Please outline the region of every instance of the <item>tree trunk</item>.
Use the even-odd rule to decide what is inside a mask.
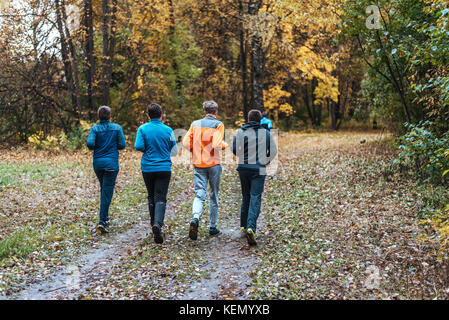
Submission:
[[[66,11],[65,6],[65,0],[62,0],[63,7],[62,14],[65,31],[67,37],[67,41],[71,57],[71,61],[73,77],[75,95],[76,99],[75,112],[78,125],[81,118],[81,100],[80,87],[79,76],[78,63],[76,54],[76,50],[74,45],[73,40],[70,34],[70,31],[67,25],[68,20]]]
[[[304,87],[305,89],[305,96],[304,100],[308,114],[309,118],[311,122],[312,126],[315,126],[315,118],[313,106],[313,100],[311,92],[313,91],[313,85],[309,80]]]
[[[175,57],[178,53],[172,48],[169,49],[172,50],[172,68],[175,74],[175,82],[176,98],[174,99],[177,107],[182,108],[183,107],[182,90],[182,82],[179,76],[179,67],[176,61]],[[170,41],[175,42],[175,29],[176,25],[175,14],[175,8],[172,0],[168,0],[168,4],[170,9],[169,14],[170,23],[169,32]]]
[[[330,105],[331,125],[333,130],[338,130],[337,127],[337,118],[339,106],[338,105],[335,101],[331,101],[330,104]]]
[[[112,0],[112,3],[108,0],[102,0],[103,22],[102,26],[103,38],[103,59],[102,82],[102,105],[110,105],[110,89],[112,81],[113,61],[115,50],[115,44],[116,24],[117,4],[117,0]]]
[[[261,36],[256,32],[251,35],[251,71],[252,75],[251,92],[251,98],[250,105],[252,109],[257,109],[264,112],[264,98],[263,91],[265,71],[265,59],[266,61],[265,53],[263,49],[263,41]],[[259,2],[250,1],[248,11],[250,15],[257,15],[261,6]]]
[[[242,0],[239,0],[239,12],[241,17],[240,32],[240,46],[241,66],[242,88],[242,93],[243,113],[246,122],[247,120],[249,110],[248,105],[248,85],[247,81],[248,77],[247,54],[247,43],[245,37],[244,27],[243,22],[243,5]]]
[[[75,116],[79,123],[80,118],[79,109],[80,104],[75,87],[75,84],[72,66],[72,58],[69,53],[69,46],[68,41],[72,41],[68,38],[71,37],[65,32],[68,31],[64,28],[66,24],[64,12],[65,12],[65,7],[63,2],[59,0],[55,0],[56,12],[56,19],[57,27],[59,34],[60,38],[61,54],[63,62],[64,68],[64,72],[67,84],[67,87],[71,95],[72,103],[72,108]]]
[[[404,115],[408,123],[411,123],[411,118],[408,103],[405,95],[405,91],[403,86],[403,82],[399,73],[398,76],[398,80],[393,70],[390,60],[386,54],[382,41],[380,37],[379,32],[380,31],[376,30],[377,40],[380,47],[384,52],[383,57],[384,61],[386,65],[392,81],[391,81],[397,92],[400,98],[403,109]]]
[[[94,92],[95,61],[94,58],[94,43],[93,20],[93,15],[92,0],[84,0],[84,8],[83,25],[85,41],[85,53],[86,59],[85,72],[87,87],[87,106],[91,121],[95,119],[96,111]]]

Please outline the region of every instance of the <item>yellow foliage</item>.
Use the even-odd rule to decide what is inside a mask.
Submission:
[[[440,258],[447,250],[449,242],[449,205],[447,205],[440,213],[435,215],[430,218],[422,220],[420,224],[429,224],[433,229],[439,235],[438,240],[440,244]]]
[[[59,138],[55,136],[51,135],[48,136],[44,138],[44,136],[43,132],[40,132],[36,134],[31,135],[33,136],[28,137],[28,142],[32,147],[36,149],[51,150],[60,150],[60,145],[61,145],[60,141],[65,141],[66,139],[66,135],[62,132]]]
[[[291,93],[284,91],[280,85],[277,85],[267,90],[264,91],[264,95],[265,101],[264,100],[265,107],[268,111],[275,112],[283,112],[286,116],[290,116],[293,112],[293,108],[290,104],[286,103],[282,103],[282,101],[291,96]]]

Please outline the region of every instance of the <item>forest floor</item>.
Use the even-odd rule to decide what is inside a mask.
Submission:
[[[448,265],[437,259],[435,247],[419,237],[426,231],[419,223],[418,213],[422,204],[416,184],[387,169],[396,155],[379,133],[343,133],[328,134],[281,134],[279,141],[280,152],[277,172],[267,180],[258,235],[258,247],[249,247],[239,229],[240,187],[235,165],[225,165],[221,183],[219,225],[222,233],[214,238],[208,235],[208,210],[207,205],[201,220],[198,241],[192,241],[187,237],[193,198],[193,175],[191,166],[179,164],[174,166],[168,199],[164,245],[157,245],[152,242],[148,218],[145,187],[140,172],[140,154],[128,149],[121,153],[121,167],[111,210],[111,233],[105,236],[95,233],[100,190],[91,166],[91,155],[87,152],[51,154],[47,152],[24,150],[0,150],[0,299],[436,299],[449,299]]]

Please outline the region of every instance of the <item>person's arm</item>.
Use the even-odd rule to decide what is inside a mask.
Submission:
[[[89,132],[88,138],[87,139],[86,144],[89,150],[93,150],[95,149],[96,135],[96,134],[92,127]]]
[[[118,135],[118,140],[117,144],[118,150],[122,150],[126,148],[126,140],[123,132],[123,128],[122,130],[121,126]]]
[[[177,156],[179,150],[178,149],[178,148],[175,136],[173,130],[171,133],[170,143],[171,141],[171,150],[170,155],[173,157]]]
[[[224,125],[222,124],[220,124],[217,128],[216,132],[213,135],[212,144],[212,148],[215,149],[219,149],[221,148],[223,150],[227,148],[229,146],[228,145],[224,140],[223,142],[224,136]]]
[[[266,140],[270,142],[269,143],[267,146],[267,155],[269,163],[275,158],[278,152],[277,146],[272,135],[267,130],[268,139]]]
[[[137,132],[135,143],[135,145],[134,146],[137,151],[145,152],[145,143],[141,128],[139,128]]]
[[[237,134],[236,134],[233,139],[232,148],[232,153],[235,155],[237,155],[237,147],[236,142],[237,138]]]
[[[190,151],[191,153],[193,150],[193,126],[191,125],[188,131],[184,137],[182,143],[183,147]]]

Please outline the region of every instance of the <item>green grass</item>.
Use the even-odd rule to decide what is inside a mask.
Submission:
[[[14,186],[25,181],[32,181],[49,178],[55,176],[60,172],[54,168],[55,167],[36,164],[12,165],[0,162],[0,192],[4,187]]]
[[[33,252],[38,244],[37,240],[33,234],[29,229],[25,228],[16,232],[0,242],[0,262],[7,258],[13,257],[18,258],[24,258],[28,256],[32,252]]]

